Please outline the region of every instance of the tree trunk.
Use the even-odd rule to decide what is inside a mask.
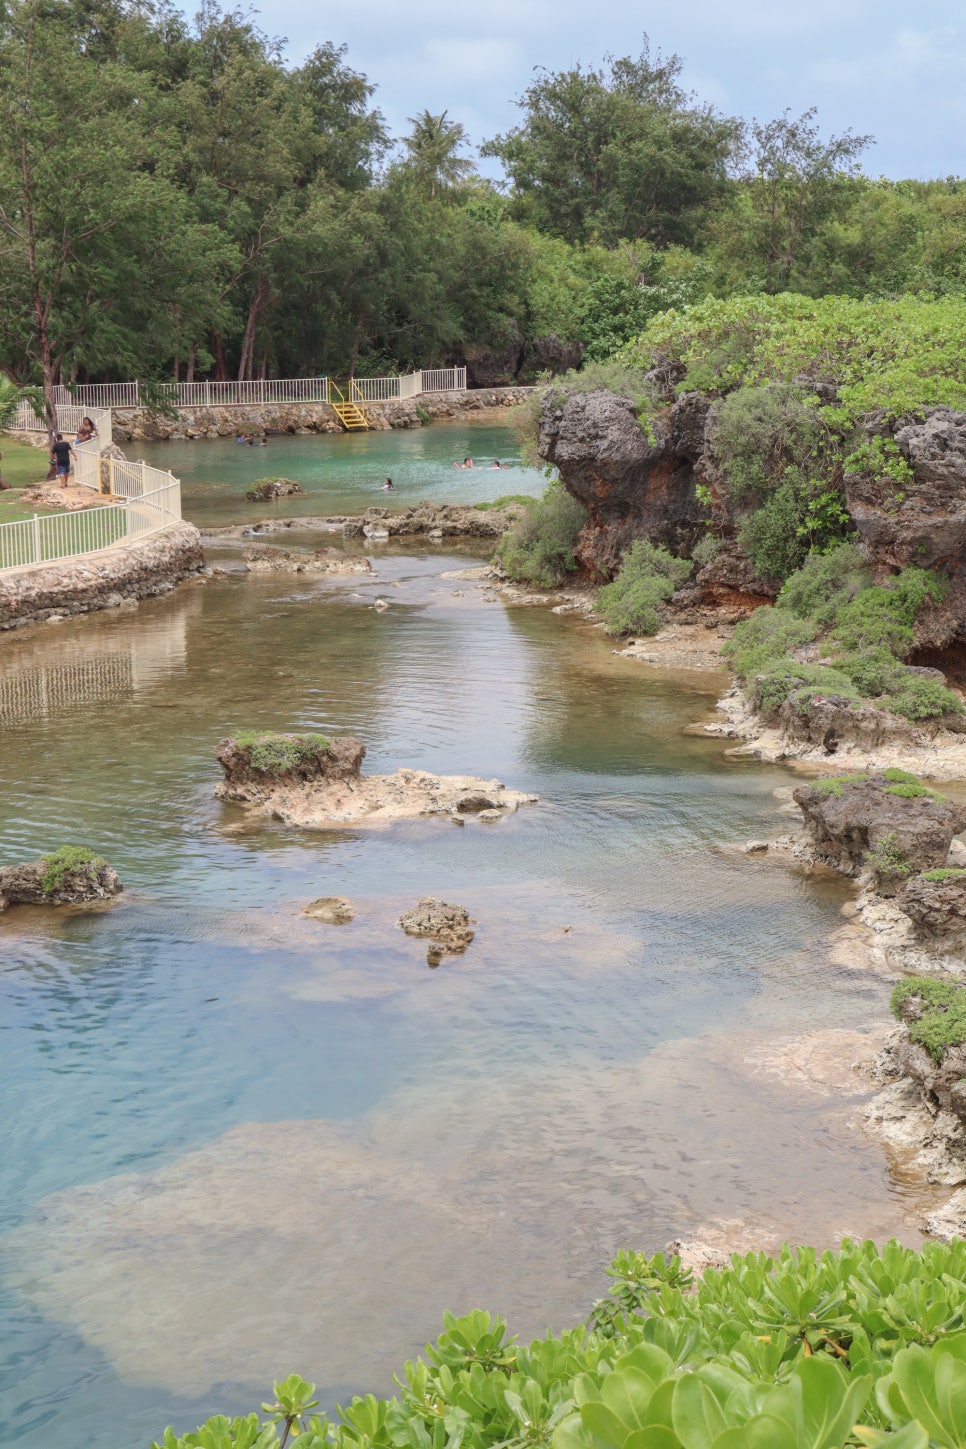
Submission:
[[[215,381],[227,381],[227,373],[223,344],[220,333],[212,331],[210,335],[215,365]]]
[[[364,311],[360,311],[358,315],[355,333],[349,362],[348,375],[350,379],[354,377],[355,367],[360,350],[366,315]]]
[[[194,382],[194,372],[196,349],[196,345],[192,342],[187,359],[185,381],[189,384]]]
[[[267,283],[264,275],[259,275],[252,293],[240,355],[238,377],[239,381],[250,380],[253,373],[253,365],[255,336],[259,318],[264,308],[267,294]]]

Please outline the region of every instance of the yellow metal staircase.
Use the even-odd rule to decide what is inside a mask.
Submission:
[[[347,384],[348,398],[335,383],[330,381],[330,404],[346,430],[365,430],[369,427],[364,408],[364,401],[360,391],[351,379]]]

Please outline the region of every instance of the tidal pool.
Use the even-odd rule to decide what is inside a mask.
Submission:
[[[547,484],[542,471],[523,465],[514,433],[507,423],[461,419],[436,422],[421,429],[273,437],[265,448],[237,444],[234,439],[190,442],[131,443],[124,446],[128,455],[169,470],[181,479],[185,515],[202,527],[274,516],[284,517],[361,511],[372,505],[399,508],[425,499],[435,503],[487,503],[507,494],[540,495]],[[257,478],[280,475],[301,483],[304,493],[266,504],[249,504],[243,496]],[[390,494],[381,491],[385,476],[392,476],[395,490]],[[472,470],[453,467],[470,455],[476,464]],[[496,459],[507,466],[492,468]]]
[[[845,1232],[914,1237],[915,1190],[890,1176],[884,1155],[853,1120],[861,1084],[841,1096],[791,1088],[768,1064],[792,1036],[819,1028],[860,1028],[883,1017],[887,986],[832,951],[846,888],[721,848],[780,828],[774,792],[788,773],[726,757],[724,743],[682,732],[711,709],[719,677],[663,674],[616,656],[592,625],[538,609],[508,608],[474,584],[441,578],[473,551],[380,551],[376,579],[220,576],[135,607],[20,632],[0,642],[0,860],[24,860],[65,841],[91,842],[116,865],[128,889],[113,910],[10,910],[0,918],[0,1055],[5,1107],[0,1133],[0,1443],[42,1449],[141,1449],[170,1421],[183,1431],[210,1413],[257,1406],[273,1378],[295,1369],[319,1384],[326,1405],[355,1390],[388,1391],[392,1372],[438,1330],[442,1310],[487,1306],[523,1335],[575,1321],[603,1289],[602,1268],[620,1245],[651,1249],[710,1224],[823,1243]],[[498,824],[415,822],[377,833],[307,834],[258,821],[213,799],[215,741],[241,726],[357,733],[369,744],[368,771],[411,766],[495,776],[542,799]],[[423,944],[395,927],[399,912],[427,893],[465,904],[479,924],[468,954],[429,970]],[[345,894],[359,907],[353,924],[333,928],[299,915],[310,899]]]

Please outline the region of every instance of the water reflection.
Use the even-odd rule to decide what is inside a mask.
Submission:
[[[42,1412],[35,1378],[0,1390],[0,1441],[74,1449],[128,1449],[172,1418],[185,1427],[207,1412],[257,1403],[272,1375],[298,1368],[327,1387],[377,1387],[436,1327],[443,1307],[485,1303],[523,1332],[568,1321],[600,1290],[600,1263],[621,1243],[652,1247],[713,1217],[759,1222],[766,1233],[828,1240],[840,1231],[913,1231],[912,1198],[890,1180],[880,1148],[857,1133],[842,1099],[800,1093],[769,1068],[788,1036],[818,1028],[862,1026],[885,1009],[882,985],[842,966],[833,941],[846,889],[716,848],[773,830],[781,770],[728,761],[722,744],[682,733],[706,709],[713,681],[662,676],[615,657],[585,622],[487,602],[479,589],[439,578],[466,557],[382,551],[376,581],[226,577],[145,603],[137,611],[26,631],[3,658],[26,706],[38,672],[117,660],[121,688],[48,688],[41,707],[8,720],[0,769],[0,856],[23,859],[62,839],[91,840],[116,864],[129,890],[117,908],[96,914],[15,910],[0,916],[0,1060],[8,1111],[0,1122],[3,1239],[11,1315],[0,1329],[0,1362],[15,1363],[21,1325],[63,1395]],[[541,804],[494,825],[415,822],[378,834],[292,832],[214,800],[216,739],[237,726],[357,732],[370,745],[368,767],[480,772],[541,795]],[[464,903],[479,924],[469,953],[433,972],[395,918],[427,893]],[[328,928],[299,914],[318,895],[348,895],[358,906],[352,925]]]

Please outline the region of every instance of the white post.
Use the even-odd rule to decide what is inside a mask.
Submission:
[[[33,516],[33,530],[32,528],[34,551],[34,563],[41,563],[41,543],[39,518],[36,512]]]

